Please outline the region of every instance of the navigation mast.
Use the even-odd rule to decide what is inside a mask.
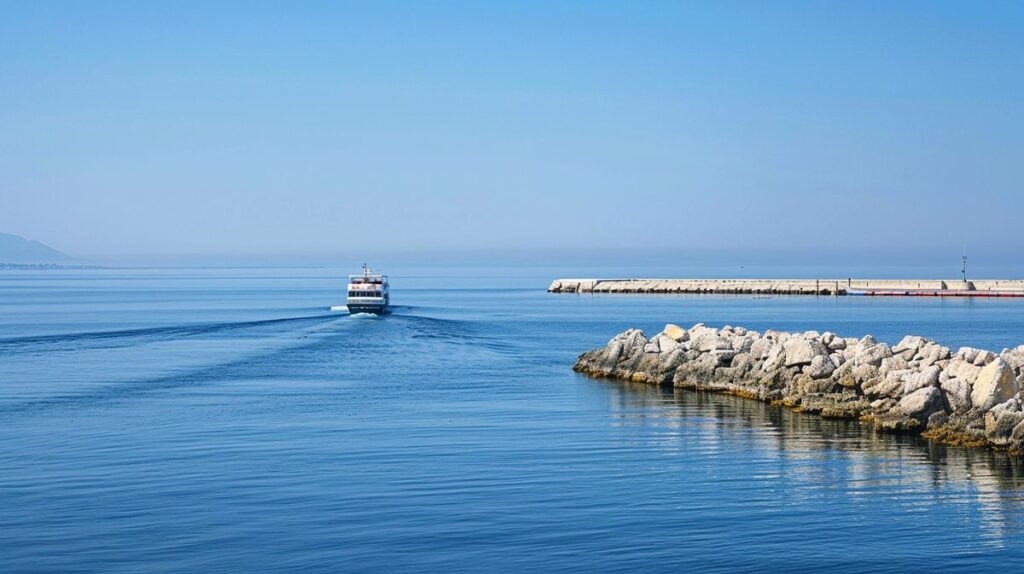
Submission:
[[[966,253],[966,245],[964,248],[962,259],[962,276],[964,284],[967,284],[966,273],[967,256]]]

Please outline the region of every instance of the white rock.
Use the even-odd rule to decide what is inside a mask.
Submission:
[[[707,352],[715,350],[731,350],[732,346],[729,340],[720,336],[716,330],[709,330],[700,334],[691,336],[691,348],[695,349],[702,352]]]
[[[1020,398],[1014,397],[993,407],[988,411],[997,414],[1001,412],[1021,412],[1022,408],[1022,404]]]
[[[891,380],[887,379],[872,387],[867,394],[875,396],[887,396],[897,400],[903,397],[902,391],[904,382],[898,379]]]
[[[899,409],[906,415],[919,420],[925,420],[929,415],[942,409],[942,395],[940,389],[933,387],[927,387],[918,390],[902,398],[899,402]]]
[[[895,356],[883,358],[878,372],[883,375],[893,370],[903,370],[908,369],[910,365],[904,357],[900,355],[893,355]]]
[[[648,341],[643,332],[637,329],[630,329],[617,335],[609,342],[606,352],[606,359],[612,366],[618,361],[627,357],[631,357],[642,352]]]
[[[968,383],[959,379],[954,378],[941,382],[941,387],[944,392],[952,410],[955,412],[961,412],[968,411],[972,407],[971,398],[971,385]]]
[[[773,345],[770,349],[761,369],[767,372],[771,372],[784,366],[786,354],[785,349],[783,345]]]
[[[1006,349],[999,355],[1016,371],[1021,371],[1024,367],[1024,344],[1013,349]]]
[[[925,338],[918,336],[913,336],[907,335],[891,349],[894,354],[899,354],[907,351],[911,351],[915,352],[925,344]]]
[[[920,366],[925,367],[930,366],[941,360],[947,359],[951,356],[948,348],[933,342],[929,342],[923,347],[919,351],[914,360],[919,360]]]
[[[1009,444],[1017,425],[1024,424],[1024,413],[1002,409],[998,411],[994,410],[987,412],[984,418],[985,432],[986,437],[991,443],[1001,446],[1005,446]]]
[[[771,340],[763,337],[755,340],[752,344],[749,352],[756,360],[765,359],[768,355],[772,348],[773,344]]]
[[[955,358],[963,359],[965,361],[971,364],[979,351],[979,350],[975,348],[963,346],[959,348],[955,355]]]
[[[881,398],[875,400],[870,403],[870,406],[875,410],[881,410],[891,408],[895,403],[892,399],[888,398]]]
[[[731,339],[731,343],[732,349],[738,353],[748,353],[750,352],[754,341],[752,337],[742,336],[737,335]]]
[[[1008,400],[1019,390],[1011,367],[1002,358],[997,358],[982,369],[974,383],[971,395],[972,404],[978,409],[987,410],[998,404]]]
[[[932,365],[919,372],[916,376],[924,386],[939,386],[940,376],[941,378],[942,370],[938,365]]]
[[[854,357],[856,364],[868,364],[876,366],[880,366],[883,359],[892,356],[891,349],[884,343],[879,344],[874,342],[873,338],[867,336],[859,342]]]
[[[709,354],[714,357],[717,365],[722,366],[727,366],[737,354],[737,352],[730,349],[731,350],[715,350],[710,352]]]
[[[688,334],[686,330],[679,326],[674,324],[667,324],[663,330],[662,333],[678,342],[686,341],[688,338]]]
[[[652,340],[658,344],[660,354],[661,353],[668,353],[677,349],[681,345],[675,339],[663,333],[658,335]]]
[[[816,356],[827,356],[828,352],[825,346],[820,343],[816,338],[811,338],[795,337],[785,342],[785,366],[810,365]]]
[[[996,356],[993,352],[985,350],[978,352],[972,363],[976,366],[984,366],[995,360]]]
[[[847,342],[842,338],[838,337],[834,337],[828,344],[828,348],[831,350],[844,350],[847,346]]]
[[[938,366],[933,365],[920,372],[915,372],[906,379],[903,389],[903,394],[908,395],[920,389],[928,387],[937,387],[941,370]]]
[[[974,365],[961,357],[954,358],[946,367],[945,371],[952,377],[960,379],[972,385],[977,378],[982,368]]]
[[[815,379],[830,377],[837,367],[827,355],[815,355],[810,364],[803,368],[803,373]]]
[[[688,329],[691,339],[699,335],[704,334],[708,332],[713,332],[717,333],[717,330],[712,328],[707,327],[704,323],[697,323]]]

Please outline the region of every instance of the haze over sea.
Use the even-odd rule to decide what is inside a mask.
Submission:
[[[1024,566],[1024,464],[1020,459],[875,433],[855,423],[821,420],[745,399],[588,379],[570,371],[575,357],[629,326],[657,332],[666,321],[794,330],[817,329],[894,341],[908,333],[932,336],[948,346],[969,345],[996,349],[1024,342],[1024,304],[1003,300],[912,300],[812,297],[550,295],[543,291],[556,270],[543,267],[392,267],[394,314],[379,318],[326,311],[342,301],[344,269],[129,269],[2,272],[0,285],[0,571],[165,572],[194,571],[692,571],[919,571],[941,556],[944,572]],[[593,276],[601,269],[560,267],[560,275]],[[661,269],[632,268],[621,274],[656,276]]]

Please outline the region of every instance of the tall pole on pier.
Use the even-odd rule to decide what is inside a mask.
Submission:
[[[963,283],[965,284],[967,283],[966,274],[967,255],[966,254],[966,245],[964,248],[962,259],[962,273]]]

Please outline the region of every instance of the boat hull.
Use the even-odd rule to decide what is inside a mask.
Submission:
[[[381,315],[389,312],[388,305],[384,304],[348,304],[347,307],[350,313],[351,314],[364,313]]]

